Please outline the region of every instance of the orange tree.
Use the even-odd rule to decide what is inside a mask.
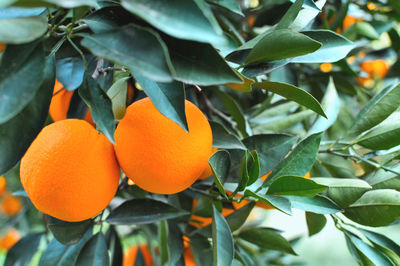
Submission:
[[[6,0],[0,2],[0,176],[0,213],[0,261],[7,265],[288,265],[303,259],[296,257],[296,239],[286,239],[279,230],[257,223],[245,223],[251,212],[259,208],[272,209],[291,215],[293,208],[304,211],[309,236],[319,233],[331,219],[356,262],[363,265],[400,265],[400,246],[387,235],[377,233],[373,227],[395,227],[400,215],[400,112],[400,86],[398,82],[400,42],[400,8],[398,1],[280,0],[41,0]]]

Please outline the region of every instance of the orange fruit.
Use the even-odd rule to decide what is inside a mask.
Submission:
[[[330,63],[322,63],[320,66],[320,70],[325,73],[327,73],[331,71],[332,69],[332,64]]]
[[[0,176],[0,195],[1,197],[4,193],[6,189],[7,184],[6,181],[5,177],[4,176]]]
[[[16,197],[10,194],[11,195],[8,195],[2,200],[1,205],[1,209],[4,214],[11,216],[13,216],[19,213],[22,208],[22,204],[19,198]]]
[[[20,235],[17,230],[13,229],[11,229],[7,231],[6,235],[2,238],[0,240],[0,249],[8,250],[12,248],[12,246],[18,242],[20,238]]]
[[[185,266],[196,266],[196,264],[194,260],[192,250],[190,246],[188,246],[184,248],[183,253],[185,264]]]
[[[378,59],[376,60],[367,60],[360,64],[361,69],[368,74],[367,78],[362,77],[358,78],[358,80],[361,84],[365,85],[368,81],[372,81],[375,77],[381,79],[385,77],[389,69],[389,67],[384,59]]]
[[[123,261],[123,266],[134,266],[135,264],[138,247],[139,246],[135,245],[131,247],[130,247],[128,251],[125,254],[124,252]],[[152,255],[147,245],[139,245],[140,250],[143,256],[145,264],[145,266],[152,266],[153,264],[153,260]]]
[[[100,134],[86,121],[74,119],[67,119],[56,122],[45,127],[34,140],[21,160],[20,171],[21,183],[35,207],[42,212],[62,220],[72,222],[81,221],[92,217],[98,214],[110,203],[118,188],[120,170],[114,154],[113,146],[104,135]]]
[[[171,194],[180,192],[191,186],[208,165],[208,159],[212,150],[212,133],[208,120],[198,107],[186,100],[185,105],[185,110],[189,131],[187,132],[177,124],[160,113],[154,106],[149,98],[143,98],[129,106],[124,117],[120,122],[115,133],[115,149],[118,161],[125,174],[138,186],[147,191],[160,194]]]
[[[69,107],[70,102],[74,92],[72,91],[67,91],[60,82],[56,80],[56,81],[53,92],[53,97],[52,97],[49,109],[49,113],[54,122],[62,120],[67,119],[67,114]],[[90,111],[91,110],[88,110],[85,116],[84,120],[85,120],[91,124],[94,125]]]
[[[0,52],[2,52],[5,48],[6,44],[4,43],[0,43]]]
[[[357,22],[361,22],[363,21],[362,18],[357,18],[353,16],[348,15],[344,18],[343,22],[342,27],[343,25],[343,30],[345,30],[352,25]]]

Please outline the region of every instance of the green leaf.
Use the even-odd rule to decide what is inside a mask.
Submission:
[[[163,265],[167,263],[168,259],[168,245],[167,241],[168,233],[168,225],[166,220],[161,220],[158,226],[158,238],[160,253],[160,261]],[[145,265],[143,255],[141,252],[139,257],[138,255],[135,260],[134,264]],[[139,252],[140,248],[138,248]]]
[[[113,210],[107,218],[107,222],[111,224],[120,225],[145,224],[153,223],[158,221],[175,218],[189,214],[188,212],[178,209],[170,205],[157,200],[149,199],[135,199],[126,201],[119,206]]]
[[[275,93],[284,97],[299,104],[304,106],[320,115],[326,118],[327,117],[319,102],[310,94],[306,91],[299,88],[293,85],[284,83],[267,81],[262,81],[264,82],[255,83],[254,86],[255,87],[269,91]]]
[[[321,43],[314,40],[303,34],[287,29],[279,29],[281,30],[276,30],[266,35],[260,40],[256,44],[249,54],[245,62],[246,65],[251,64],[277,60],[295,57],[311,53],[317,50],[321,47]]]
[[[245,138],[243,142],[249,150],[254,150],[258,152],[260,163],[260,175],[265,175],[279,163],[288,153],[291,149],[297,138],[288,135],[280,134],[262,134],[260,135],[255,135]]]
[[[225,85],[227,86],[234,90],[244,92],[251,92],[252,90],[252,85],[255,81],[254,80],[247,77],[235,69],[233,69],[237,75],[241,78],[242,82],[240,83],[229,83]]]
[[[233,260],[234,252],[234,244],[232,234],[228,224],[225,219],[217,210],[213,204],[213,214],[212,227],[213,259],[213,266],[230,266]]]
[[[222,195],[226,195],[226,192],[223,186],[228,176],[230,167],[230,156],[228,152],[223,150],[220,150],[213,154],[209,159],[209,164],[212,170],[214,177],[214,181],[217,186],[218,189]]]
[[[182,252],[184,247],[183,242],[183,235],[178,226],[175,222],[168,221],[168,236],[167,240],[168,248],[168,259],[169,265],[173,266],[177,264],[179,260],[182,256]]]
[[[31,17],[20,17],[16,18],[0,19],[0,42],[11,44],[18,44],[27,43],[35,40],[39,38],[46,33],[48,28],[46,16],[33,16]]]
[[[340,212],[344,211],[343,210],[326,197],[320,196],[316,196],[312,198],[308,197],[286,196],[283,196],[288,199],[289,199],[292,205],[292,207],[298,209],[318,214],[332,214]]]
[[[17,5],[26,6],[60,6],[64,8],[73,8],[81,6],[88,6],[97,7],[99,6],[96,0],[44,0],[37,0],[33,1],[29,0],[17,0]]]
[[[264,187],[269,185],[276,179],[281,176],[288,175],[294,175],[303,176],[307,174],[311,169],[314,162],[319,149],[320,142],[322,137],[322,133],[317,133],[319,134],[314,134],[308,137],[298,144],[289,155],[278,164],[274,169],[270,175],[266,180],[263,185]]]
[[[361,239],[350,233],[346,233],[345,235],[346,237],[352,244],[361,258],[359,258],[363,261],[363,265],[369,265],[365,263],[372,263],[372,265],[375,265],[390,266],[394,265],[388,258],[377,250],[372,247],[361,240]],[[366,262],[364,261],[367,260]]]
[[[128,84],[127,79],[128,81],[129,77],[125,77],[120,79],[119,79],[111,86],[107,92],[107,95],[110,99],[112,104],[112,108],[114,116],[117,120],[119,120],[123,118],[126,112],[126,101],[127,96]]]
[[[323,215],[310,212],[306,212],[306,219],[308,230],[308,235],[311,236],[319,233],[325,226],[327,222],[327,220],[325,216]]]
[[[145,92],[159,112],[176,123],[188,132],[188,127],[186,118],[185,113],[185,92],[184,85],[178,82],[164,83],[158,83],[151,80],[139,74],[134,73],[133,75]]]
[[[46,63],[44,78],[34,97],[25,107],[25,108],[14,117],[6,122],[7,123],[0,124],[0,151],[2,155],[0,157],[0,174],[4,173],[10,169],[20,160],[31,143],[35,138],[42,128],[48,115],[48,112],[55,80],[55,61],[53,56],[48,59]],[[22,83],[19,79],[17,83]]]
[[[236,210],[231,214],[226,217],[226,220],[229,226],[231,231],[233,232],[241,228],[244,224],[253,209],[255,205],[255,202],[250,202],[244,206],[237,210]]]
[[[358,223],[363,225],[376,227],[389,225],[400,217],[400,192],[392,189],[380,189],[376,190],[369,191],[364,194],[355,202],[345,209],[345,215],[349,218]]]
[[[383,122],[374,128],[366,134],[362,136],[355,142],[358,144],[369,149],[376,150],[384,150],[392,148],[396,146],[400,145],[400,137],[399,139],[400,131],[400,113],[394,113],[390,116]]]
[[[66,90],[71,91],[75,90],[75,89],[79,88],[83,81],[85,72],[85,68],[83,62],[83,60],[79,57],[67,57],[69,58],[58,59],[56,65],[56,72],[57,80],[63,85]]]
[[[100,88],[98,83],[90,76],[86,75],[84,81],[78,91],[81,97],[89,107],[94,122],[97,126],[100,131],[115,145],[114,135],[115,129],[115,124],[114,117],[112,109],[112,104],[110,99],[104,91]]]
[[[267,204],[284,213],[290,215],[292,214],[291,208],[291,204],[289,200],[283,197],[267,195],[263,194],[265,193],[257,192],[257,193],[252,191],[248,189],[246,189],[244,193],[245,196],[248,196],[253,197]]]
[[[249,172],[248,168],[251,163],[252,163],[252,159],[250,154],[248,150],[246,150],[244,155],[240,163],[239,178],[239,180],[237,188],[235,191],[243,191],[246,187],[249,182],[250,177],[249,176]]]
[[[296,196],[311,197],[316,195],[321,192],[325,191],[328,187],[324,185],[321,185],[312,180],[305,178],[301,176],[288,175],[284,175],[286,176],[281,176],[274,180],[270,185],[267,190],[267,194],[272,195],[291,195]]]
[[[110,257],[111,265],[114,266],[118,266],[122,265],[123,261],[123,251],[121,243],[121,240],[114,226],[110,226],[110,229],[107,231],[106,236],[106,240],[108,247],[110,251]]]
[[[292,248],[290,244],[286,239],[276,232],[276,230],[269,228],[256,228],[252,229],[248,229],[240,232],[239,237],[245,240],[262,248],[271,250],[275,250],[294,255],[297,255]]]
[[[375,189],[395,189],[400,191],[400,180],[396,174],[394,173],[388,172],[383,169],[379,169],[374,175],[367,178],[368,183]],[[395,171],[399,171],[400,169],[399,167],[395,167],[393,168]]]
[[[122,26],[118,18],[126,18],[132,16],[129,12],[124,9],[120,7],[110,6],[111,7],[102,8],[86,16],[82,19],[94,33],[97,33],[109,31],[116,29],[118,26]]]
[[[314,115],[315,114],[313,111],[309,110],[305,110],[295,113],[291,114],[276,120],[270,123],[261,124],[254,127],[254,132],[257,133],[261,133],[267,131],[265,130],[272,131],[281,131],[289,128],[294,126],[303,121],[308,119]]]
[[[32,258],[37,251],[43,234],[38,233],[34,233],[26,236],[20,240],[8,251],[5,259],[4,266],[27,265],[31,262]]]
[[[239,4],[235,1],[237,0],[208,0],[207,2],[211,4],[225,9],[239,15],[244,16]]]
[[[303,0],[296,0],[290,7],[286,13],[284,15],[278,24],[277,24],[275,29],[277,30],[281,29],[285,29],[289,27],[295,20],[299,13],[305,1]]]
[[[239,139],[238,137],[229,133],[222,124],[219,123],[214,121],[210,121],[213,137],[213,147],[219,148],[222,149],[236,149],[245,150],[246,148],[243,144]]]
[[[293,22],[289,27],[291,29],[295,31],[300,31],[306,27],[310,24],[312,20],[320,14],[320,10],[322,9],[326,2],[326,0],[320,0],[315,2],[311,1],[310,2],[317,8],[305,8],[301,10],[300,11],[296,18]],[[308,2],[307,0],[304,2]]]
[[[213,251],[207,238],[204,237],[198,234],[195,235],[190,237],[190,245],[196,265],[212,265],[213,263]]]
[[[355,48],[355,44],[344,37],[336,33],[329,30],[315,30],[311,31],[306,31],[302,33],[316,41],[322,43],[322,47],[316,51],[312,53],[298,57],[292,59],[291,62],[296,63],[315,63],[332,62],[336,62],[346,57],[351,50]]]
[[[384,120],[392,114],[399,107],[400,103],[400,84],[395,84],[384,89],[374,96],[368,103],[360,112],[356,118],[352,126],[350,134],[358,134],[367,130],[375,126]]]
[[[0,124],[4,123],[14,117],[28,105],[34,97],[43,81],[45,65],[45,56],[43,46],[41,42],[37,42],[21,45],[8,45],[2,57],[0,65],[0,94],[2,97],[0,100]]]
[[[365,22],[356,22],[347,28],[343,33],[346,37],[347,36],[352,39],[356,39],[358,36],[362,36],[372,40],[377,40],[379,39],[379,35],[373,27],[369,23]]]
[[[318,117],[308,132],[308,134],[311,134],[324,131],[333,125],[337,118],[340,110],[341,102],[337,92],[332,78],[330,78],[328,86],[324,96],[321,103],[322,107],[326,114],[327,118],[322,117]]]
[[[87,220],[80,222],[67,222],[63,221],[50,217],[49,218],[49,222],[47,225],[48,229],[52,232],[53,236],[63,245],[71,245],[75,244],[80,241],[87,231],[92,225],[92,220]]]
[[[39,266],[55,265],[60,266],[64,266],[75,265],[75,264],[82,249],[92,235],[92,231],[88,231],[84,236],[78,243],[74,245],[66,246],[62,244],[55,239],[50,242],[45,250],[42,255],[39,262]]]
[[[110,265],[110,260],[107,247],[106,241],[103,234],[100,232],[93,236],[85,245],[80,253],[75,265],[80,266],[93,265],[106,266]]]
[[[194,0],[176,0],[166,2],[162,0],[155,0],[150,2],[145,0],[122,0],[121,3],[124,8],[147,22],[156,28],[174,37],[181,39],[190,40],[215,44],[224,44],[226,41],[221,32],[216,32],[215,28],[196,3]]]
[[[395,265],[399,265],[400,263],[400,246],[394,242],[394,241],[387,237],[381,234],[374,232],[362,229],[358,229],[374,246],[377,249],[390,258]]]
[[[94,34],[85,34],[81,44],[88,49],[94,54],[116,63],[126,66],[132,71],[143,75],[155,81],[162,82],[171,82],[174,71],[169,56],[168,51],[166,46],[157,33],[149,29],[131,24],[105,32]]]
[[[249,171],[249,182],[248,180],[247,186],[249,186],[256,182],[258,179],[260,175],[260,162],[259,157],[257,151],[254,150],[250,152],[251,159],[251,165]]]
[[[331,199],[342,208],[346,207],[353,203],[363,195],[364,193],[372,188],[368,183],[360,179],[340,178],[324,178],[312,178],[315,182],[329,187],[327,191],[327,196]]]

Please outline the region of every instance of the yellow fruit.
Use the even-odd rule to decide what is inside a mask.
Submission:
[[[148,97],[133,103],[127,109],[126,114],[117,127],[115,134],[116,143],[115,148],[118,161],[125,174],[138,186],[147,191],[162,194],[173,194],[184,190],[194,183],[207,166],[212,147],[212,132],[207,119],[201,110],[189,101],[185,101],[185,111],[189,130],[189,134],[177,124],[160,113],[154,106]]]
[[[59,219],[72,222],[81,221],[92,217],[98,214],[109,204],[117,190],[119,181],[120,170],[114,154],[113,146],[104,135],[100,134],[86,121],[74,119],[69,119],[56,122],[45,127],[33,142],[22,159],[20,169],[21,182],[29,197],[36,208],[42,212]]]

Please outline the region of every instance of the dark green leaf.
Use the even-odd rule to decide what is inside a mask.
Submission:
[[[249,180],[247,184],[247,186],[249,186],[256,182],[260,176],[260,162],[259,157],[257,151],[256,152],[255,150],[250,152],[251,159],[251,165],[249,171]]]
[[[219,123],[214,121],[210,121],[211,129],[212,127],[213,141],[213,147],[224,149],[239,149],[244,150],[246,149],[242,142],[241,142],[237,136],[231,134],[225,129],[223,125]]]
[[[226,217],[226,220],[229,226],[231,231],[233,232],[241,228],[241,227],[246,221],[248,217],[253,209],[255,205],[255,202],[250,202],[244,206],[237,210],[236,210],[231,214]]]
[[[132,71],[143,75],[153,80],[161,82],[168,82],[172,81],[172,75],[174,72],[166,46],[157,33],[149,29],[130,24],[110,31],[89,35],[85,35],[81,43],[85,47],[89,49],[94,54],[116,63],[126,66]]]
[[[0,149],[2,156],[0,156],[0,174],[4,173],[13,167],[21,158],[31,143],[40,131],[44,125],[48,112],[55,80],[55,63],[54,56],[48,59],[46,64],[44,78],[34,97],[21,112],[7,122],[0,125]],[[21,83],[18,79],[16,82]]]
[[[132,15],[127,11],[120,7],[112,6],[100,9],[88,15],[81,20],[85,22],[94,33],[106,32],[114,29],[117,27],[122,25],[121,22],[126,22],[124,18],[128,18]]]
[[[321,185],[313,181],[314,180],[307,179],[301,176],[285,175],[286,176],[281,176],[271,183],[267,190],[267,194],[272,195],[289,195],[298,196],[311,197],[316,195],[321,192],[325,191],[328,187],[324,185]]]
[[[190,245],[196,265],[212,265],[213,263],[213,251],[207,238],[200,236],[202,235],[196,234],[190,238]]]
[[[306,211],[311,212],[318,214],[331,214],[336,213],[344,211],[343,210],[326,197],[320,196],[316,196],[312,198],[308,197],[287,196],[283,196],[288,199],[289,199],[291,203],[293,208],[295,208]]]
[[[310,94],[306,91],[299,88],[293,85],[284,83],[267,81],[262,82],[256,83],[255,82],[254,87],[260,88],[275,93],[284,97],[301,105],[302,105],[326,118],[326,115],[319,102]]]
[[[115,128],[115,124],[114,117],[112,109],[112,104],[110,99],[105,92],[101,89],[96,81],[91,77],[87,75],[78,92],[81,97],[89,107],[94,122],[98,128],[111,142],[115,144],[114,137]]]
[[[248,150],[247,151],[246,149],[245,154],[242,159],[240,165],[239,176],[239,180],[238,184],[237,191],[243,191],[246,187],[249,181],[249,172],[248,167],[251,162],[252,161],[251,156]]]
[[[242,82],[240,83],[227,83],[226,86],[227,86],[234,90],[245,92],[251,92],[252,90],[252,85],[255,81],[254,80],[247,77],[235,69],[233,69],[237,75],[241,78]]]
[[[168,236],[167,240],[168,248],[168,261],[171,266],[177,265],[178,262],[182,256],[183,248],[184,248],[183,241],[183,235],[177,224],[173,222],[169,221],[168,222]]]
[[[313,111],[309,110],[306,110],[291,114],[276,120],[270,123],[261,124],[254,127],[254,132],[257,133],[261,133],[267,131],[265,130],[272,131],[282,131],[291,127],[292,127],[305,120],[307,120],[315,114]]]
[[[285,29],[289,27],[295,20],[299,13],[304,3],[304,0],[296,0],[290,7],[286,13],[284,15],[280,21],[277,25],[275,29],[277,30],[280,29]]]
[[[185,113],[185,94],[184,85],[178,82],[166,83],[157,83],[139,74],[134,73],[134,77],[141,86],[145,92],[159,112],[170,119],[175,122],[180,126],[186,131],[188,131],[188,127],[186,118]]]
[[[380,189],[376,190],[369,191],[364,194],[355,202],[345,209],[345,215],[349,218],[358,223],[363,225],[376,227],[389,225],[400,217],[400,192],[392,189]]]
[[[201,42],[207,42],[215,44],[223,44],[226,42],[221,29],[220,32],[216,32],[213,26],[196,3],[194,0],[175,0],[166,2],[162,0],[149,1],[143,0],[123,0],[121,4],[126,9],[147,22],[156,28],[176,38]]]
[[[220,150],[213,154],[209,159],[209,164],[212,170],[214,177],[215,184],[216,184],[221,194],[226,195],[226,192],[223,186],[228,176],[230,167],[230,156],[228,152],[223,150]]]
[[[212,232],[213,254],[214,261],[213,266],[230,266],[233,260],[234,250],[234,244],[232,234],[228,224],[225,219],[217,210],[213,205],[213,211]]]
[[[83,248],[77,260],[75,265],[80,266],[94,265],[99,266],[106,266],[110,265],[110,259],[108,253],[107,244],[103,234],[100,232],[95,235],[90,239],[88,241]]]
[[[120,237],[119,237],[118,233],[115,229],[114,226],[110,226],[110,229],[107,231],[106,238],[108,248],[110,251],[110,257],[111,265],[114,266],[118,266],[122,265],[123,261],[123,251]]]
[[[314,40],[305,35],[291,30],[285,29],[279,29],[281,30],[276,30],[266,35],[260,40],[256,44],[249,54],[244,64],[251,64],[277,60],[295,57],[311,53],[317,50],[321,47],[321,43]]]
[[[250,229],[240,232],[239,237],[262,248],[271,250],[275,250],[294,255],[297,255],[292,248],[290,244],[286,239],[276,232],[276,230],[269,228],[256,228],[254,229]]]
[[[237,0],[208,0],[207,2],[211,4],[215,5],[230,11],[239,15],[244,16],[239,4],[235,1]]]
[[[315,30],[311,31],[301,32],[314,40],[322,43],[322,47],[316,51],[312,53],[305,55],[299,57],[293,58],[291,62],[298,63],[313,63],[334,62],[338,61],[346,57],[347,55],[355,46],[353,43],[344,37],[336,33],[329,30]]]
[[[80,222],[67,222],[63,221],[50,217],[49,218],[49,222],[47,226],[57,240],[62,244],[67,245],[71,245],[75,244],[80,241],[80,240],[91,226],[92,224],[92,220],[87,220]]]
[[[153,223],[157,221],[175,218],[188,214],[186,211],[180,210],[168,204],[164,203],[160,201],[149,199],[133,199],[123,203],[112,211],[106,220],[111,224],[121,225],[144,224]]]
[[[78,88],[82,84],[84,77],[85,72],[85,68],[82,59],[79,57],[68,57],[70,58],[65,58],[58,60],[56,66],[56,73],[57,79],[64,87],[67,91],[72,91]]]
[[[261,192],[254,192],[248,189],[246,189],[244,193],[245,196],[250,196],[255,198],[267,204],[280,211],[289,215],[291,215],[292,214],[291,205],[290,201],[287,199],[283,197],[267,195]]]
[[[320,232],[325,226],[327,222],[327,220],[325,216],[323,215],[310,212],[306,212],[306,219],[308,230],[309,237],[316,234]]]
[[[375,126],[384,120],[390,115],[399,107],[400,103],[400,84],[395,84],[384,89],[373,97],[368,103],[361,111],[358,115],[351,129],[351,133],[358,134],[367,130]]]
[[[18,5],[25,6],[54,6],[60,6],[66,8],[72,8],[82,6],[86,6],[97,7],[99,6],[96,0],[44,0],[37,0],[33,1],[29,0],[18,0]]]
[[[299,11],[299,13],[293,22],[289,27],[291,29],[296,31],[300,31],[306,27],[320,14],[321,10],[325,4],[327,0],[319,0],[315,2],[313,1],[305,0],[305,4],[302,6],[308,6],[311,8],[305,8]]]
[[[41,42],[37,42],[21,45],[8,45],[2,57],[0,68],[0,95],[2,95],[0,102],[0,124],[4,123],[14,117],[28,105],[34,97],[43,81],[45,65],[45,56],[43,46]]]
[[[268,179],[264,182],[263,186],[269,185],[277,178],[284,175],[292,175],[305,176],[311,169],[317,155],[322,135],[321,133],[317,133],[319,134],[314,134],[308,137],[298,144],[289,155],[276,166],[270,175]]]
[[[7,253],[6,260],[5,258],[4,266],[27,265],[30,263],[32,258],[36,252],[39,246],[41,238],[42,238],[42,234],[38,233],[30,234],[26,236],[17,242]]]
[[[30,17],[22,17],[14,18],[0,19],[0,42],[12,44],[18,44],[27,43],[35,40],[45,34],[48,28],[46,16],[32,16]]]

